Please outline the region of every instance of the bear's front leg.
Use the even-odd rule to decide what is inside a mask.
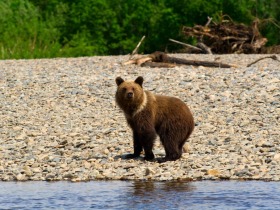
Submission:
[[[144,149],[145,155],[144,159],[148,161],[150,161],[154,159],[155,157],[152,150],[153,148],[154,142],[156,138],[156,133],[154,129],[146,129],[144,132],[139,135],[139,139],[140,138],[142,139],[140,140],[142,144]]]
[[[142,145],[140,141],[139,134],[138,136],[136,132],[133,132],[133,140],[134,152],[133,154],[129,154],[125,156],[125,159],[131,159],[139,157],[141,153],[143,148],[142,149]]]

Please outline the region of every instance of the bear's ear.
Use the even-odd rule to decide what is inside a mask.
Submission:
[[[118,86],[124,82],[124,81],[121,77],[117,77],[115,80],[117,85],[118,85]]]
[[[138,76],[134,82],[138,84],[142,87],[143,82],[144,80],[142,76],[139,76],[139,78]]]

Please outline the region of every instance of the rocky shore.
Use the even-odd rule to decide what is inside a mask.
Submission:
[[[264,55],[196,55],[180,54],[176,57],[191,59],[211,61],[217,60],[224,63],[237,65],[237,67],[228,69],[184,66],[172,68],[153,68],[130,65],[124,66],[120,64],[127,60],[129,56],[113,56],[58,59],[14,60],[0,61],[0,180],[7,181],[45,180],[50,181],[62,180],[81,181],[104,179],[173,180],[236,179],[247,179],[280,181],[280,63],[267,58],[249,67],[245,66]],[[116,89],[115,78],[120,75],[125,79],[134,79],[140,75],[144,77],[144,88],[158,94],[175,96],[187,103],[194,115],[196,126],[194,131],[186,145],[187,151],[179,161],[165,163],[147,162],[141,158],[134,160],[123,160],[123,155],[133,151],[131,130],[127,126],[123,113],[116,106],[114,98]],[[164,151],[158,139],[154,149],[156,157],[164,156]]]

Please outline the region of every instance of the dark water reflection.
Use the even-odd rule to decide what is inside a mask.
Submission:
[[[56,182],[0,182],[0,209],[201,209],[280,209],[280,182],[242,181],[213,181],[191,182],[153,182],[131,181],[93,181],[82,183]]]

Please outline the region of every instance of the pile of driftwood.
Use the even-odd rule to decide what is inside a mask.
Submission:
[[[208,21],[205,26],[197,25],[193,27],[183,27],[183,33],[187,36],[196,37],[198,42],[196,46],[191,45],[171,39],[168,40],[186,46],[188,53],[226,54],[239,53],[253,54],[264,53],[271,53],[275,50],[268,50],[264,46],[267,41],[267,38],[262,37],[258,29],[258,20],[254,21],[250,27],[243,24],[236,24],[229,20],[224,20],[219,23],[212,22],[212,18],[208,18]],[[145,38],[144,35],[133,51],[128,61],[123,63],[124,65],[133,64],[142,66],[170,68],[180,65],[185,65],[200,66],[222,68],[228,68],[235,67],[237,66],[218,62],[191,60],[173,57],[158,51],[148,55],[137,55],[139,47]],[[269,58],[279,62],[280,60],[275,55],[271,55],[259,59],[247,65],[248,67],[260,61],[261,60]],[[276,54],[278,48],[276,48]]]
[[[239,24],[235,23],[230,20],[224,20],[219,23],[213,22],[211,18],[208,18],[208,21],[205,26],[200,25],[196,25],[193,27],[183,27],[182,32],[188,37],[195,37],[198,41],[196,47],[191,48],[193,53],[225,54],[234,53],[242,53],[251,54],[260,53],[263,46],[266,44],[267,40],[266,38],[262,37],[259,31],[258,26],[259,20],[254,20],[251,26],[247,26],[243,24]]]

